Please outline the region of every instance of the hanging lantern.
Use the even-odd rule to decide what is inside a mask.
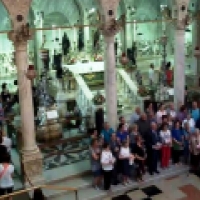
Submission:
[[[34,65],[29,65],[29,67],[28,67],[26,75],[29,80],[33,80],[36,76],[37,74],[36,75],[36,70],[34,69]]]
[[[121,60],[120,58],[120,63],[123,65],[127,65],[129,63],[129,59],[127,57],[125,53],[122,53]]]
[[[194,55],[196,58],[200,58],[200,48],[197,46],[194,50]]]

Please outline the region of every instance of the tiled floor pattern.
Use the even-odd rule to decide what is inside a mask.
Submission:
[[[124,194],[107,198],[102,199],[105,200],[199,200],[200,198],[200,179],[198,176],[191,174],[185,174],[177,176],[176,176],[169,178],[152,182],[152,185],[148,186],[142,186],[141,188],[133,190],[134,191],[129,191]]]

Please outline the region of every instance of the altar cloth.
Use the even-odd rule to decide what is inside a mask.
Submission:
[[[68,68],[68,70],[74,74],[84,74],[96,72],[100,72],[104,71],[104,62],[91,62],[85,63],[77,62],[76,64],[70,65],[63,65],[64,68]]]

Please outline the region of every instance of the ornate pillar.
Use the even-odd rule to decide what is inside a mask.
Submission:
[[[192,31],[192,58],[193,62],[192,63],[194,67],[194,71],[195,79],[194,85],[198,87],[200,86],[199,84],[200,74],[200,57],[198,56],[194,56],[194,50],[198,47],[199,49],[200,45],[200,20],[199,22],[200,16],[200,11],[198,11],[197,14],[195,21],[193,22]]]
[[[15,50],[15,59],[16,63],[18,80],[19,94],[19,98],[21,118],[22,145],[21,150],[22,167],[23,167],[22,171],[25,172],[33,184],[39,184],[43,181],[42,172],[42,155],[39,150],[36,143],[35,136],[34,116],[33,107],[32,96],[31,81],[27,78],[26,74],[28,66],[28,57],[27,48],[28,40],[32,38],[32,34],[29,29],[29,25],[27,23],[27,18],[31,2],[31,0],[21,0],[20,3],[16,0],[2,0],[10,16],[12,23],[13,30],[8,34],[9,39],[12,40]]]
[[[175,0],[176,5],[175,16],[176,20],[175,21],[175,48],[175,55],[174,80],[174,102],[177,110],[180,104],[184,104],[185,94],[185,29],[189,22],[188,20],[189,20],[187,12],[189,3],[190,0]]]
[[[118,5],[120,0],[98,0],[102,9],[101,16],[102,24],[100,28],[104,37],[105,43],[105,65],[104,82],[106,90],[106,106],[107,120],[109,123],[111,127],[116,128],[118,119],[117,116],[117,87],[116,64],[115,51],[114,47],[115,35],[119,30],[120,29],[118,21],[116,21],[116,14]]]

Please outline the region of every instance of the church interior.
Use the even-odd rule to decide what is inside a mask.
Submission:
[[[23,84],[20,80],[20,73],[26,73],[26,77],[30,80],[32,91],[35,133],[34,137],[42,156],[42,167],[44,179],[49,183],[58,183],[67,184],[65,178],[69,178],[68,187],[87,187],[88,180],[77,180],[78,177],[84,174],[89,174],[90,168],[89,151],[90,137],[87,131],[95,125],[95,114],[101,107],[105,112],[105,120],[110,120],[106,113],[112,103],[112,90],[116,90],[116,113],[115,120],[122,116],[129,120],[137,106],[144,110],[149,102],[173,102],[176,98],[180,99],[177,94],[181,96],[187,87],[189,99],[200,100],[200,79],[199,75],[200,64],[199,60],[200,56],[200,0],[189,0],[186,19],[182,38],[177,36],[176,17],[173,0],[120,0],[116,12],[116,20],[119,30],[113,37],[113,50],[105,39],[101,29],[102,18],[98,0],[32,0],[27,18],[27,23],[24,27],[24,33],[28,27],[33,32],[33,36],[27,43],[27,57],[20,56],[17,48],[9,38],[9,34],[14,26],[4,3],[0,0],[0,18],[1,22],[0,29],[0,77],[1,93],[6,87],[11,99],[8,104],[7,116],[3,126],[4,131],[12,139],[13,147],[11,151],[12,161],[15,167],[15,173],[14,177],[16,190],[23,189],[24,177],[22,166],[22,159],[21,152],[24,140],[20,129],[22,125],[31,120],[21,116],[20,106],[24,106],[25,111],[29,106],[23,100],[22,93],[17,94]],[[18,72],[18,66],[21,58],[28,64],[26,72]],[[116,78],[116,86],[105,82],[113,77],[108,73],[113,73]],[[171,80],[166,80],[166,70],[173,74]],[[56,197],[57,193],[49,193],[50,199],[63,199]],[[155,79],[151,82],[150,71],[152,65]],[[114,62],[114,68],[106,69],[108,64]],[[90,189],[86,189],[94,196],[91,200],[97,198]],[[177,173],[182,172],[186,168],[180,168]],[[75,197],[70,194],[69,199],[74,199]],[[112,116],[112,110],[107,112]],[[109,47],[112,51],[109,55]],[[181,65],[176,71],[177,65]],[[111,120],[111,124],[116,123]],[[71,180],[71,176],[76,178]]]

